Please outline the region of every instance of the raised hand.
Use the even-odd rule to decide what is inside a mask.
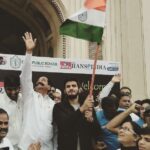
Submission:
[[[36,45],[36,39],[33,40],[32,34],[30,32],[26,32],[23,37],[22,37],[25,43],[26,49],[26,50],[28,53],[32,53],[32,52]]]
[[[141,105],[135,103],[131,105],[127,110],[131,113],[136,113],[140,111],[141,107]]]
[[[116,83],[121,81],[121,74],[116,74],[118,75],[114,75],[111,80],[113,83]]]
[[[29,150],[40,150],[41,148],[41,146],[39,142],[37,143],[31,144],[28,149]]]

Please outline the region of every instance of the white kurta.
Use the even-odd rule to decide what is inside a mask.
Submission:
[[[9,116],[9,130],[7,136],[11,142],[14,146],[17,146],[20,139],[21,130],[22,124],[22,115],[23,107],[23,103],[22,98],[20,93],[17,101],[17,102],[11,100],[7,95],[5,91],[4,92],[0,94],[0,108],[3,108],[6,112],[7,110],[7,112]]]
[[[5,137],[0,144],[0,150],[2,148],[9,147],[9,150],[14,150],[12,145],[8,138]]]
[[[31,59],[32,55],[30,54],[26,54],[23,67],[22,72],[20,76],[21,82],[21,90],[24,102],[23,124],[22,136],[20,141],[19,146],[22,150],[27,150],[30,144],[37,142],[40,142],[42,147],[41,146],[41,150],[53,150],[53,144],[52,140],[53,136],[52,115],[54,104],[55,104],[53,100],[48,97],[50,96],[47,95],[43,97],[40,93],[35,92],[33,88],[32,78]]]

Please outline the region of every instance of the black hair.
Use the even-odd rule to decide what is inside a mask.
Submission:
[[[131,124],[135,133],[139,135],[140,133],[141,128],[138,124],[133,121],[130,121]]]
[[[63,83],[64,87],[65,90],[65,86],[67,82],[71,81],[75,81],[77,84],[78,88],[80,88],[81,87],[79,82],[76,78],[70,77],[72,78],[68,78],[64,80],[64,85]]]
[[[144,116],[147,117],[145,116],[149,117],[150,113],[150,106],[149,106],[145,108]]]
[[[53,86],[53,84],[51,80],[50,80],[48,76],[45,75],[41,76],[41,75],[37,77],[36,82],[37,82],[40,77],[46,77],[48,80],[48,84],[49,86]]]
[[[109,109],[108,108],[108,106],[116,106],[117,109],[118,107],[118,102],[117,104],[118,99],[116,97],[112,96],[106,96],[108,97],[104,97],[101,102],[101,106],[103,110]]]
[[[11,75],[4,78],[4,87],[16,87],[16,88],[20,87],[20,80],[19,75]]]
[[[117,102],[117,98],[112,96],[107,96],[109,97],[105,97],[102,99],[101,106],[103,110],[104,114],[104,116],[109,120],[110,120],[116,116],[117,112],[118,105]]]
[[[135,103],[141,105],[141,100],[135,100]]]
[[[150,105],[150,99],[145,99],[141,101],[141,105],[145,104],[146,103]]]
[[[129,96],[131,95],[127,93],[123,93],[121,91],[118,95],[118,105],[119,103],[121,98],[125,96],[131,97]]]
[[[140,135],[150,135],[150,128],[148,127],[143,127],[145,128],[141,128],[140,133]]]
[[[122,124],[126,123],[130,123],[132,127],[134,132],[138,135],[140,135],[141,128],[138,124],[133,121],[128,117],[122,122]]]
[[[127,89],[131,92],[129,94],[133,93],[132,92],[132,91],[129,87],[125,86],[124,85],[121,89],[120,87],[120,91],[123,89]]]
[[[8,113],[4,110],[5,109],[0,108],[0,116],[2,114],[6,114],[9,119]]]

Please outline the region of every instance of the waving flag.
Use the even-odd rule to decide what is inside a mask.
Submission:
[[[74,14],[70,17],[61,25],[60,30],[60,34],[62,34],[78,38],[87,40],[93,42],[97,42],[99,43],[101,41],[103,33],[103,29],[105,25],[105,14],[106,0],[86,0],[85,3],[85,8],[82,9],[78,12]]]
[[[105,11],[106,7],[106,0],[86,0],[84,6],[85,4],[85,8],[86,7],[89,9],[93,9],[93,8],[98,10]]]

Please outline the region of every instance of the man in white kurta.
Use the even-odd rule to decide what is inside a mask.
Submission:
[[[32,51],[35,46],[35,41],[32,40],[32,36],[31,33],[25,33],[25,35],[23,38],[26,45],[26,54],[22,70],[20,77],[21,83],[21,91],[24,102],[24,106],[23,119],[24,117],[23,124],[23,128],[22,135],[19,146],[22,150],[27,150],[30,145],[34,143],[40,143],[41,147],[41,150],[54,150],[55,147],[53,141],[53,132],[52,117],[52,113],[54,105],[54,102],[47,94],[50,87],[48,84],[48,78],[44,77],[40,77],[36,83],[35,89],[34,91],[32,80]]]
[[[2,150],[7,147],[8,148],[10,149],[8,150],[14,150],[14,149],[10,141],[7,137],[5,137],[0,144],[0,149],[2,149]]]
[[[14,150],[12,145],[8,138],[6,138],[7,132],[8,134],[9,122],[9,118],[8,114],[4,109],[0,108],[0,149],[5,149]]]
[[[5,87],[5,88],[1,94],[0,92],[0,108],[3,108],[8,113],[9,117],[9,130],[7,136],[13,145],[15,150],[19,149],[18,148],[18,143],[20,139],[22,123],[22,117],[23,101],[20,93],[19,92],[20,86],[20,82],[16,80],[20,80],[19,77],[20,76],[9,76],[11,77],[6,77],[4,81]]]

